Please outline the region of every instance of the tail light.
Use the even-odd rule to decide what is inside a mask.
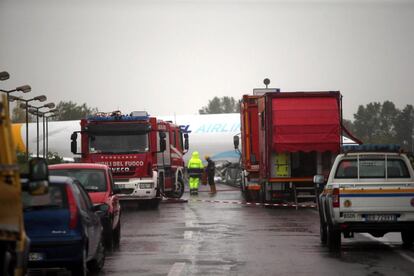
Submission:
[[[70,214],[69,227],[71,229],[75,229],[77,225],[78,219],[78,211],[74,195],[72,189],[68,186],[70,185],[66,185],[67,196],[69,209]]]
[[[339,188],[334,188],[332,194],[332,204],[334,208],[339,208],[340,206],[340,201]]]

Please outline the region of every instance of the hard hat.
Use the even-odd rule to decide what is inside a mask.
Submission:
[[[205,160],[209,159],[211,157],[208,155],[206,155],[204,156]]]

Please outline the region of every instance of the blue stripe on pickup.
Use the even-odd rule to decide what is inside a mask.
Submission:
[[[340,197],[414,197],[414,193],[398,193],[388,194],[387,193],[379,194],[343,194],[341,192]]]

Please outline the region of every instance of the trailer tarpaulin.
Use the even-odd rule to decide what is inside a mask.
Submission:
[[[272,124],[273,136],[272,134],[273,149],[277,152],[296,152],[300,151],[307,152],[314,151],[321,152],[330,151],[336,153],[340,152],[340,123],[340,117],[338,97],[321,97],[276,97],[272,99]]]

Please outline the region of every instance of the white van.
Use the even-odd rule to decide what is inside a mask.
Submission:
[[[411,247],[414,241],[414,172],[409,160],[405,154],[399,152],[397,146],[380,146],[364,145],[351,148],[348,152],[338,155],[331,170],[325,186],[319,198],[320,228],[321,243],[326,243],[331,250],[339,249],[341,244],[341,234],[346,238],[352,238],[355,232],[364,232],[369,233],[375,237],[380,237],[389,232],[401,232],[403,247]],[[313,180],[317,184],[326,183],[323,175],[316,175]]]

